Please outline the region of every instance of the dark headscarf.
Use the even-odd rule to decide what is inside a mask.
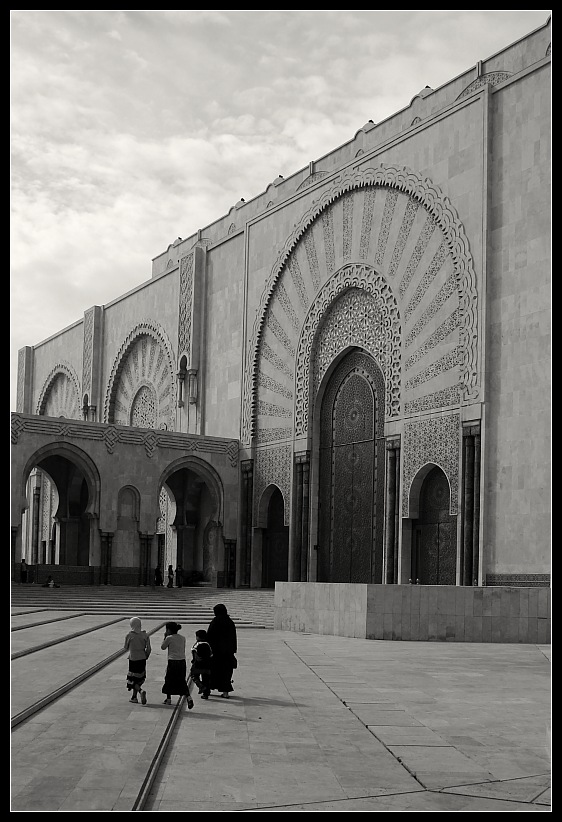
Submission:
[[[227,609],[225,605],[223,604],[218,604],[213,607],[214,614],[217,616],[224,616],[228,615]]]
[[[237,638],[235,625],[228,613],[226,606],[223,604],[216,604],[213,609],[215,615],[211,622],[207,630],[207,640],[212,647],[213,653],[217,657],[223,655],[230,657],[237,652]]]

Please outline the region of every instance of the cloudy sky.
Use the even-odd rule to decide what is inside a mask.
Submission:
[[[151,260],[179,236],[187,237],[224,215],[241,197],[248,200],[262,192],[280,174],[287,177],[350,139],[369,120],[379,122],[401,109],[426,85],[436,88],[545,23],[552,10],[11,10],[11,410],[15,410],[17,351],[25,345],[34,345],[79,319],[91,305],[103,305],[151,277]]]

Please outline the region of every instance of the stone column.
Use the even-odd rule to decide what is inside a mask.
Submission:
[[[295,478],[294,515],[292,519],[292,539],[289,548],[289,581],[307,581],[308,575],[309,529],[309,489],[310,451],[305,451],[295,455]]]
[[[107,583],[108,585],[112,584],[112,546],[113,532],[108,532],[107,547]]]
[[[480,518],[480,481],[481,459],[481,444],[480,429],[478,428],[474,434],[474,448],[473,503],[472,556],[472,573],[473,585],[478,586],[479,582],[479,536],[480,530],[479,526]]]
[[[149,541],[150,535],[139,531],[139,586],[148,586],[148,563]]]
[[[463,427],[463,483],[462,506],[462,540],[461,544],[462,564],[462,574],[461,585],[471,586],[473,581],[473,527],[474,477],[474,441],[472,433],[472,427]]]
[[[112,549],[112,542],[113,532],[108,532],[100,531],[101,541],[100,551],[101,555],[100,572],[100,584],[111,585],[111,571]]]
[[[41,492],[40,485],[38,484],[33,488],[32,531],[32,543],[31,547],[32,551],[32,556],[31,560],[33,565],[37,565],[40,559],[39,552],[40,520],[40,507]]]
[[[463,483],[462,506],[462,540],[461,544],[462,574],[461,584],[468,586],[479,585],[479,546],[480,492],[481,446],[480,423],[463,427]]]
[[[386,513],[385,520],[385,559],[386,565],[385,584],[394,584],[398,582],[398,500],[399,464],[399,440],[387,440],[386,445],[386,492],[385,509]]]
[[[18,547],[18,542],[19,528],[16,526],[11,526],[11,576],[12,582],[15,578],[15,570],[16,562],[19,563],[21,562],[21,556],[19,556],[17,551]]]
[[[292,546],[290,546],[289,557],[288,580],[297,582],[301,580],[302,527],[302,484],[303,464],[301,459],[301,455],[295,455],[295,498],[293,504],[293,508],[294,514],[292,518]]]
[[[302,455],[303,459],[302,464],[302,514],[301,559],[301,570],[300,581],[308,581],[309,542],[309,488],[310,466],[310,452],[307,451],[305,455]]]
[[[399,558],[400,510],[400,459],[401,455],[400,440],[395,441],[395,490],[394,494],[395,498],[394,550],[394,576],[396,584],[400,584],[401,578],[399,570]]]
[[[251,553],[253,509],[253,460],[245,460],[241,462],[242,480],[242,496],[241,519],[242,532],[241,535],[240,568],[239,587],[249,587],[251,575]]]
[[[235,588],[236,578],[236,540],[230,539],[224,539],[224,583],[227,588]]]

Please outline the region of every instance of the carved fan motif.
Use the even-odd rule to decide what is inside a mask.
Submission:
[[[70,419],[81,419],[79,399],[77,395],[75,387],[69,377],[63,373],[57,374],[48,390],[47,397],[42,414],[51,417],[64,417]]]
[[[386,418],[460,406],[461,399],[477,400],[479,393],[478,297],[472,256],[462,224],[448,199],[429,181],[406,168],[381,166],[344,174],[311,205],[285,243],[266,283],[257,309],[249,350],[254,365],[245,374],[242,437],[248,443],[254,435],[258,444],[288,439],[306,433],[308,397],[308,370],[312,361],[315,331],[331,312],[331,304],[348,286],[365,290],[375,299],[382,321],[363,329],[380,347],[400,350],[385,369],[387,387]],[[353,316],[349,318],[351,328],[355,328]]]
[[[172,407],[171,376],[168,372],[167,361],[164,351],[157,340],[148,335],[143,335],[136,339],[129,349],[120,365],[114,397],[112,422],[122,425],[152,428],[167,428],[170,419]]]

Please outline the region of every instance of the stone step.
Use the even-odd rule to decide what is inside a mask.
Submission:
[[[130,616],[168,620],[173,619],[188,624],[206,624],[213,618],[213,607],[218,601],[225,604],[235,624],[240,626],[273,628],[273,611],[274,591],[270,589],[220,589],[205,587],[173,589],[161,588],[132,588],[117,586],[66,586],[49,590],[37,585],[20,585],[13,583],[11,593],[11,604],[13,613],[19,608],[71,610],[89,613]]]

